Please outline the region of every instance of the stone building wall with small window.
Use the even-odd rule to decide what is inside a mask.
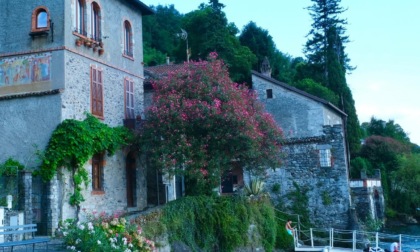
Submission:
[[[343,125],[346,114],[326,101],[271,78],[268,72],[261,73],[252,71],[253,90],[257,93],[258,99],[265,105],[265,109],[271,114],[284,133],[285,140],[282,146],[284,155],[283,164],[274,170],[267,170],[267,175],[265,179],[267,189],[276,203],[280,203],[284,206],[290,206],[293,201],[290,195],[298,191],[307,198],[307,209],[309,213],[311,222],[317,226],[339,228],[344,229],[348,227],[350,219],[350,196],[348,172],[348,157],[346,141]]]

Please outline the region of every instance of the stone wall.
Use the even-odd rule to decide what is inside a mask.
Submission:
[[[291,192],[297,191],[295,185],[308,197],[308,209],[311,222],[317,226],[345,229],[349,223],[350,196],[345,151],[345,147],[342,128],[341,124],[332,127],[328,126],[324,126],[324,136],[290,141],[284,145],[284,151],[286,155],[283,165],[275,170],[267,170],[268,175],[266,179],[266,187],[271,193],[273,200],[277,203],[281,203],[287,206],[293,203],[288,196]],[[320,145],[330,145],[333,158],[333,163],[332,167],[320,167],[318,150]],[[271,191],[274,185],[280,185],[280,192],[274,192]]]
[[[357,187],[355,188],[351,188],[352,198],[353,204],[355,208],[358,219],[364,222],[370,219],[377,220],[383,220],[385,216],[385,204],[382,187]]]

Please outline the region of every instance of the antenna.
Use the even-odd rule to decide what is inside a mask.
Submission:
[[[187,62],[189,62],[190,52],[188,45],[188,34],[185,30],[181,28],[181,33],[178,33],[177,36],[186,41],[186,50],[187,58]]]

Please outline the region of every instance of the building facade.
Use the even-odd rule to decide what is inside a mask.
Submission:
[[[267,170],[266,186],[274,200],[287,206],[291,204],[294,199],[292,195],[300,194],[307,199],[307,209],[311,223],[324,227],[347,228],[349,223],[349,217],[351,205],[348,170],[348,155],[344,125],[346,114],[329,102],[271,78],[269,65],[266,61],[261,72],[252,71],[252,87],[257,93],[258,99],[264,104],[266,109],[273,117],[283,131],[285,139],[283,144],[284,160],[282,166],[274,170]]]
[[[45,0],[23,1],[1,0],[5,16],[0,25],[0,132],[0,163],[11,157],[23,164],[27,170],[35,170],[39,165],[35,152],[44,150],[54,130],[62,121],[69,119],[84,120],[87,112],[92,114],[111,127],[123,125],[124,120],[132,120],[143,113],[144,108],[143,87],[143,75],[142,16],[154,14],[145,4],[137,0]],[[92,182],[84,192],[85,202],[80,206],[87,211],[109,212],[136,210],[146,207],[146,182],[143,172],[144,168],[136,153],[120,150],[114,156],[109,156],[104,153],[98,153],[85,165]],[[75,217],[75,209],[68,204],[68,198],[71,191],[70,175],[64,169],[49,185],[43,186],[34,182],[33,199],[33,222],[42,223],[49,232],[53,232],[60,220]]]

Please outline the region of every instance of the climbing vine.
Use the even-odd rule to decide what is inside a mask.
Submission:
[[[17,161],[11,158],[9,158],[2,164],[0,164],[0,176],[17,176],[19,171],[23,170],[24,169],[24,165],[23,165]]]
[[[24,169],[24,165],[12,158],[8,158],[4,163],[0,164],[0,195],[12,195],[14,199],[15,205],[17,201],[19,196],[17,188],[17,177],[20,171]],[[7,202],[6,197],[0,197],[0,206],[6,206]]]
[[[85,120],[81,121],[70,119],[64,120],[54,131],[50,139],[46,150],[41,157],[42,163],[39,170],[35,174],[40,175],[44,181],[48,181],[52,179],[60,167],[65,167],[71,172],[74,185],[73,195],[70,196],[70,204],[77,207],[78,212],[80,203],[84,201],[82,193],[82,185],[87,186],[89,181],[88,172],[83,166],[94,154],[107,151],[108,155],[113,155],[117,149],[132,142],[133,138],[133,134],[127,129],[123,127],[110,127],[105,124],[100,122],[97,118],[87,113]]]

